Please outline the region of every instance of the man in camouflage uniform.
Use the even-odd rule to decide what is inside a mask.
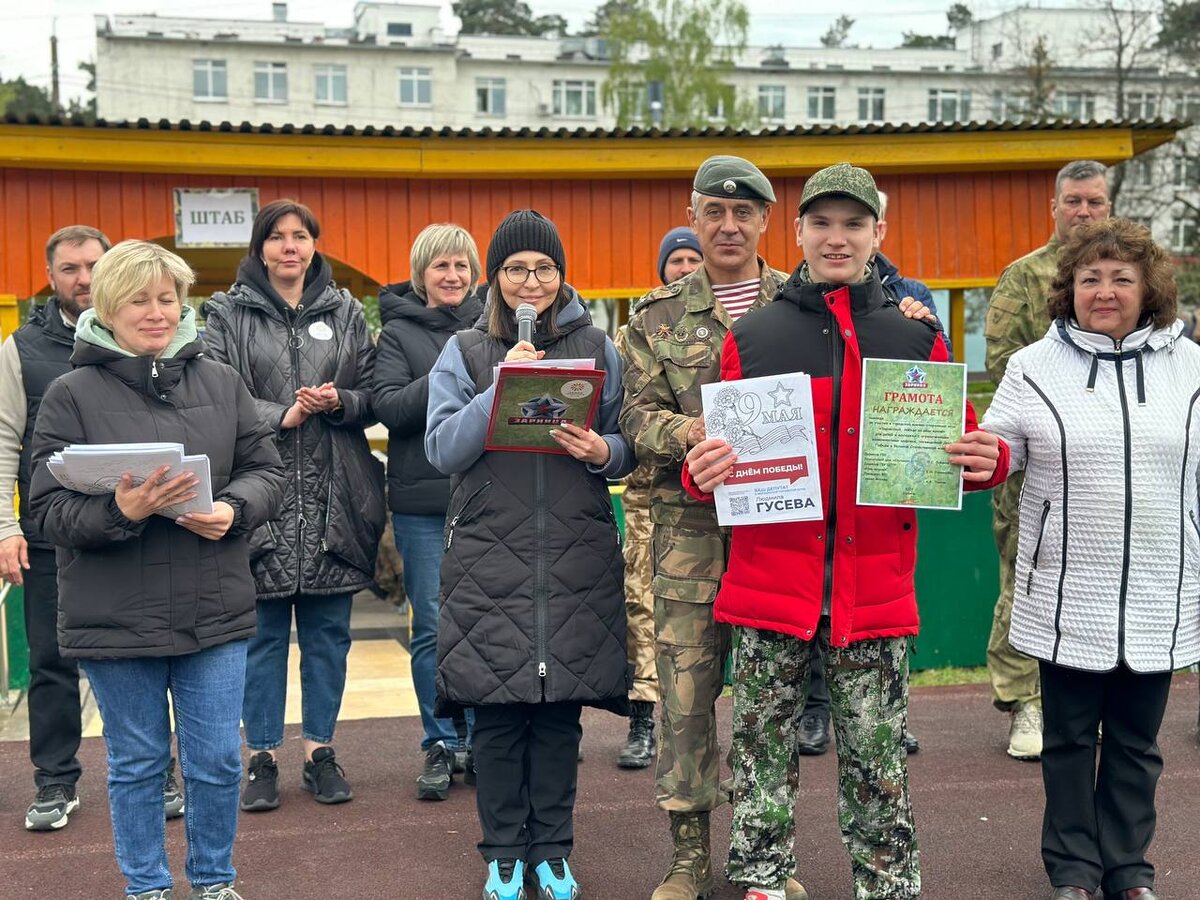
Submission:
[[[818,171],[805,183],[795,224],[805,257],[772,305],[734,324],[722,355],[721,379],[734,380],[803,371],[811,374],[815,431],[808,460],[819,459],[823,516],[814,521],[734,526],[728,570],[716,601],[715,619],[735,625],[734,728],[734,814],[727,876],[747,891],[743,900],[786,900],[786,882],[794,871],[795,808],[799,777],[796,747],[812,660],[824,656],[837,742],[839,823],[852,866],[855,900],[911,900],[920,896],[921,884],[904,746],[908,689],[907,637],[917,633],[919,624],[914,584],[915,514],[910,510],[856,504],[862,358],[874,357],[944,363],[949,355],[936,323],[909,322],[891,305],[872,257],[878,244],[880,201],[871,173],[844,163]],[[977,430],[972,409],[967,407],[967,433],[947,447],[950,463],[963,465],[964,486],[980,490],[992,486],[1001,452],[996,437]],[[731,445],[716,438],[703,440],[688,451],[681,481],[692,495],[703,500],[732,472]],[[776,407],[791,405],[782,383],[771,395]]]
[[[1082,159],[1069,163],[1058,172],[1051,209],[1056,229],[1047,244],[1010,264],[1002,273],[993,292],[986,319],[986,366],[992,382],[999,385],[1010,357],[1020,349],[1044,337],[1050,322],[1046,303],[1063,242],[1073,229],[1108,216],[1111,212],[1104,164]],[[993,494],[994,534],[1000,558],[1000,594],[996,604],[986,657],[995,707],[1011,714],[1008,755],[1021,760],[1039,760],[1042,744],[1042,715],[1038,662],[1012,649],[1008,639],[1013,600],[1018,534],[1018,502],[1024,473],[1017,473]]]
[[[758,279],[758,292],[752,309],[769,303],[786,277],[756,256],[760,236],[766,229],[775,197],[769,181],[752,163],[736,157],[719,156],[708,159],[697,170],[688,218],[703,248],[704,265],[679,281],[650,292],[636,303],[628,328],[622,429],[633,443],[640,461],[654,467],[651,490],[653,597],[662,725],[657,771],[657,804],[669,812],[675,852],[670,868],[651,900],[697,900],[713,891],[709,834],[710,812],[728,799],[720,785],[715,703],[722,690],[724,665],[730,646],[730,629],[712,619],[712,606],[726,563],[728,530],[718,528],[712,505],[697,502],[682,489],[679,472],[685,455],[704,435],[700,386],[718,379],[720,348],[733,320],[714,292]],[[788,900],[800,900],[806,895],[798,883],[789,884]]]
[[[631,703],[630,727],[626,743],[618,755],[618,767],[633,769],[645,768],[654,761],[656,748],[653,711],[659,696],[655,647],[654,604],[651,583],[652,522],[650,516],[650,490],[655,470],[651,465],[642,464],[626,478],[622,501],[625,529],[623,549],[625,568],[625,601],[627,617],[627,647],[629,661],[633,671],[633,685],[629,695]],[[663,284],[669,284],[695,271],[702,263],[702,251],[694,232],[685,227],[669,230],[660,243],[658,273]],[[617,332],[615,344],[623,359],[627,358],[626,341],[628,326],[622,326]]]

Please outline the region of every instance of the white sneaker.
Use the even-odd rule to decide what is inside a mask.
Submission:
[[[760,888],[752,888],[747,891],[743,900],[786,900],[785,890],[771,890]]]
[[[1018,760],[1033,761],[1040,759],[1042,749],[1043,713],[1041,704],[1023,704],[1013,713],[1009,735],[1008,755]]]

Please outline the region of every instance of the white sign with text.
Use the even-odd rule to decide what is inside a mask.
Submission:
[[[250,242],[252,225],[258,210],[258,188],[202,189],[175,188],[174,193],[176,228],[175,240],[177,248],[211,248],[232,247],[245,248]]]

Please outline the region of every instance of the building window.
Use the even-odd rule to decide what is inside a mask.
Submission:
[[[1200,157],[1178,156],[1173,161],[1173,170],[1172,187],[1179,190],[1196,190],[1200,185]]]
[[[1149,157],[1143,156],[1136,159],[1133,163],[1133,184],[1137,187],[1149,187],[1153,186],[1154,172],[1153,160]]]
[[[736,91],[733,85],[721,85],[710,98],[709,109],[709,118],[711,122],[722,123],[726,121],[731,111],[736,107]]]
[[[477,78],[475,83],[476,87],[476,112],[482,115],[503,117],[506,113],[506,80],[502,78]]]
[[[869,123],[885,123],[885,88],[858,88],[858,118],[860,122]]]
[[[347,105],[347,74],[346,65],[318,65],[314,66],[315,78],[315,100],[318,104],[341,105]]]
[[[638,124],[650,120],[650,86],[645,84],[623,84],[617,86],[614,97],[617,115],[629,124]],[[659,107],[661,111],[661,100]]]
[[[1194,253],[1197,249],[1198,224],[1195,216],[1175,216],[1172,225],[1172,249],[1178,253]]]
[[[970,121],[971,109],[971,92],[967,90],[941,89],[928,89],[928,119],[932,122],[944,123],[965,122]]]
[[[399,105],[404,106],[430,106],[432,102],[432,69],[420,67],[399,67],[398,75]]]
[[[1181,120],[1188,120],[1194,122],[1200,122],[1200,94],[1184,94],[1177,97],[1175,103],[1175,109],[1174,118]]]
[[[835,120],[836,98],[836,89],[832,87],[807,87],[807,116],[810,121],[824,121],[829,122]]]
[[[1089,91],[1056,91],[1054,99],[1055,115],[1076,121],[1093,121],[1095,117],[1095,107],[1096,95]]]
[[[553,113],[557,116],[577,118],[596,117],[596,82],[589,80],[554,80],[553,85]]]
[[[413,28],[411,23],[403,22],[389,22],[387,25],[387,35],[390,37],[405,37],[412,36],[413,32]]]
[[[760,121],[781,123],[785,120],[786,97],[786,88],[782,85],[760,85],[758,89],[758,110]]]
[[[256,62],[254,72],[255,96],[256,101],[267,103],[287,103],[287,68],[286,63],[266,62]]]
[[[1017,122],[1025,120],[1028,116],[1027,101],[1025,97],[1016,92],[996,90],[993,94],[993,120],[998,121]]]
[[[228,95],[227,88],[227,72],[226,61],[218,60],[196,59],[193,63],[193,99],[198,100],[226,100]]]
[[[1130,92],[1126,94],[1125,113],[1125,118],[1130,120],[1153,119],[1157,117],[1158,111],[1158,96],[1148,92]]]
[[[999,60],[1003,54],[1003,42],[993,43],[991,50],[991,55],[993,60]]]

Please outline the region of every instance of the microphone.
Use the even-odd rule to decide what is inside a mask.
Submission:
[[[536,309],[532,304],[522,303],[516,308],[515,313],[518,329],[518,340],[528,342],[532,344],[533,338],[534,325],[537,315]]]

